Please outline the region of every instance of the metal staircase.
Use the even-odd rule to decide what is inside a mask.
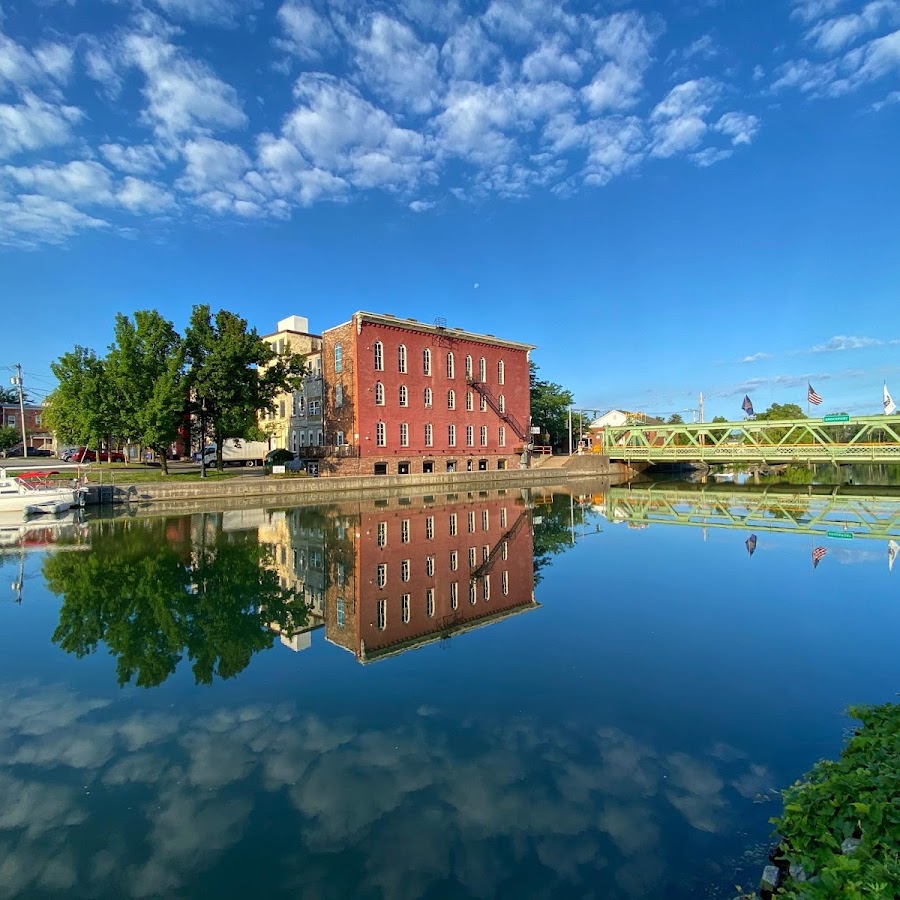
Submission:
[[[501,553],[504,544],[511,541],[515,537],[526,521],[528,517],[528,510],[527,508],[522,511],[513,525],[502,535],[485,560],[470,572],[470,580],[473,581],[488,574],[492,568],[497,558]]]
[[[511,427],[519,439],[527,443],[530,437],[526,429],[515,417],[501,409],[497,400],[494,396],[487,384],[474,378],[470,377],[466,379],[467,384],[483,397],[492,410],[504,421]]]

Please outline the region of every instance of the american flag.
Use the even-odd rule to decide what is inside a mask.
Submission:
[[[822,399],[820,395],[816,393],[812,387],[808,382],[808,402],[814,405],[819,405],[822,403]]]
[[[825,556],[827,552],[826,547],[820,546],[813,549],[812,554],[813,568],[815,569],[824,556]]]

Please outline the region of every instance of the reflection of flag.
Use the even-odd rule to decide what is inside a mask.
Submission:
[[[745,542],[745,545],[748,551],[749,556],[753,557],[752,556],[756,548],[757,542],[757,537],[755,534],[751,534]]]
[[[748,395],[745,395],[742,405],[742,408],[749,417],[754,415],[753,407]]]
[[[808,382],[808,402],[814,405],[819,405],[823,402],[821,396],[817,394],[810,384]]]
[[[883,410],[885,415],[892,415],[896,408],[896,406],[886,386],[886,381],[883,387]]]
[[[813,566],[814,570],[825,555],[826,555],[827,551],[825,547],[820,546],[813,549],[812,554]]]
[[[888,555],[889,571],[893,571],[892,570],[898,551],[900,551],[900,545],[895,540],[891,539],[888,544]]]

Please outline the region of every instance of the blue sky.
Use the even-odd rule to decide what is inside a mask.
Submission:
[[[900,396],[898,285],[900,281],[900,0],[668,0],[571,4],[531,0],[401,0],[373,3],[242,0],[0,0],[0,368],[21,363],[34,396],[53,388],[49,363],[78,343],[105,352],[116,313],[156,307],[183,330],[193,303],[233,310],[264,334],[286,315],[306,315],[314,332],[344,321],[356,310],[393,313],[533,343],[540,377],[572,389],[579,407],[602,410],[619,407],[693,417],[702,390],[706,414],[742,418],[741,399],[748,392],[758,411],[777,401],[805,404],[807,380],[825,400],[817,412],[879,413],[883,380]]]

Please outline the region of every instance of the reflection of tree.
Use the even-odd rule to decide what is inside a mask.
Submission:
[[[275,637],[265,624],[305,621],[305,609],[291,607],[290,594],[279,586],[277,573],[267,566],[270,551],[260,545],[254,532],[231,534],[204,529],[204,543],[200,548],[170,543],[168,529],[172,520],[152,519],[98,527],[92,534],[91,553],[50,555],[43,564],[48,587],[63,598],[59,622],[52,640],[79,658],[95,651],[101,640],[116,658],[119,685],[134,681],[138,686],[155,687],[171,675],[183,657],[190,659],[196,683],[210,684],[215,677],[230,678],[245,669],[254,653],[272,646]]]
[[[554,495],[550,506],[541,506],[535,512],[541,516],[542,521],[534,527],[533,547],[534,557],[534,576],[535,584],[539,583],[541,570],[550,563],[552,557],[571,547],[572,541],[572,524],[580,525],[583,521],[584,511],[579,505],[572,506],[571,498],[567,495]]]

